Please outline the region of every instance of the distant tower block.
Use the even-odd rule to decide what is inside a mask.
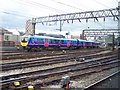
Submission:
[[[24,33],[29,34],[34,34],[34,32],[32,28],[32,21],[31,20],[27,20],[26,23],[26,28],[25,26],[26,32]]]

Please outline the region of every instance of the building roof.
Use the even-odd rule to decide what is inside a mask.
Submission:
[[[13,34],[13,33],[7,30],[8,29],[0,28],[0,34]]]

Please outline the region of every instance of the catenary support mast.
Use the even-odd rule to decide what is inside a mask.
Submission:
[[[118,2],[118,19],[119,17],[118,22],[118,31],[120,31],[120,2]],[[120,37],[120,34],[119,35]]]

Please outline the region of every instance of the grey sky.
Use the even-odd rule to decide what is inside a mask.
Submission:
[[[19,30],[25,31],[25,26],[26,20],[30,19],[33,17],[38,17],[51,15],[67,13],[82,12],[86,11],[90,11],[103,9],[112,8],[116,8],[118,5],[118,1],[120,0],[0,0],[0,20],[1,18],[0,23],[0,27],[12,29],[16,29],[17,28]],[[66,21],[64,24],[62,28],[63,28],[63,30],[72,32],[75,31],[79,31],[88,27],[93,28],[117,28],[117,21],[113,21],[112,18],[108,18],[105,23],[101,19],[100,22],[96,23],[91,20],[87,23],[84,20],[80,23],[76,21],[72,24],[70,23],[69,25]],[[49,29],[54,32],[55,32],[54,30],[59,28],[59,24],[57,24],[53,26],[49,26],[38,24],[36,27],[36,29],[42,30],[44,29],[47,31]]]

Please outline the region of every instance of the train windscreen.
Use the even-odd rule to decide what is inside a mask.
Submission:
[[[28,41],[28,37],[23,37],[21,40],[21,42],[27,42]]]

